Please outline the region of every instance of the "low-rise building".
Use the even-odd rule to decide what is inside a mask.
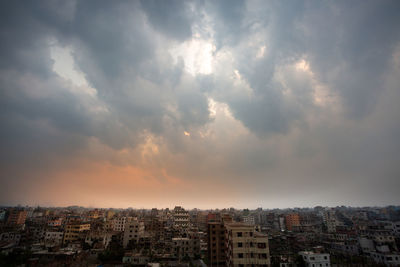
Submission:
[[[303,259],[307,267],[321,267],[319,266],[326,267],[330,267],[330,255],[326,253],[317,253],[309,251],[301,251],[303,252],[299,252],[299,254]]]
[[[46,233],[45,231],[44,241],[46,246],[48,246],[61,245],[63,241],[64,232],[60,231],[47,231]]]
[[[73,222],[66,225],[64,233],[64,237],[63,244],[67,243],[77,241],[85,238],[85,233],[90,230],[90,224],[88,223]]]

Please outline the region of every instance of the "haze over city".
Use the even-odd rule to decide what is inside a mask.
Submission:
[[[1,1],[0,14],[0,205],[61,206],[160,208],[180,206],[187,208],[274,208],[328,206],[383,206],[400,204],[400,30],[400,1],[147,1]]]

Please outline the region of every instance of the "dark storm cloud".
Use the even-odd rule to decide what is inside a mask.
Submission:
[[[43,1],[38,3],[25,1],[3,1],[0,13],[0,64],[1,182],[10,186],[30,180],[29,171],[36,172],[44,184],[48,179],[47,169],[63,170],[74,157],[156,169],[190,182],[213,180],[226,184],[247,196],[267,201],[266,194],[279,199],[278,191],[300,197],[308,194],[308,187],[315,191],[338,187],[326,196],[330,204],[342,198],[359,203],[369,203],[367,196],[380,180],[379,192],[386,196],[373,198],[377,204],[400,201],[394,189],[398,187],[399,140],[400,126],[398,120],[400,42],[398,1],[311,2],[203,1],[118,1]],[[75,69],[87,80],[88,85],[78,85],[59,74],[54,68],[54,47],[70,51]],[[198,60],[197,64],[213,65],[210,73],[189,72],[190,60]],[[208,62],[201,48],[204,44],[216,46],[211,52],[212,62]],[[2,191],[2,201],[17,198]],[[316,202],[319,198],[305,197],[304,203]],[[110,154],[94,155],[97,148]],[[151,156],[143,156],[146,149],[153,151]],[[119,157],[121,151],[129,151],[128,156]],[[185,50],[177,56],[172,52],[180,49]],[[246,186],[244,180],[251,181],[254,186]]]

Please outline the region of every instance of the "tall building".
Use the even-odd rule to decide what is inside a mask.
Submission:
[[[125,228],[125,224],[127,220],[127,217],[118,217],[113,219],[112,220],[112,227],[113,231],[124,232]]]
[[[140,237],[142,237],[144,233],[145,229],[144,222],[140,221],[136,218],[128,218],[128,219],[125,224],[124,230],[123,245],[125,249],[128,246],[129,242],[138,242]]]
[[[226,229],[226,266],[230,267],[265,266],[270,266],[270,259],[268,239],[267,235],[262,234],[256,231],[254,226],[241,223],[231,223],[225,225]]]
[[[218,214],[213,214],[207,217],[209,221],[208,220],[207,227],[207,233],[208,245],[207,249],[209,264],[211,266],[225,266],[226,260],[226,245],[225,228],[224,224],[232,222],[232,218],[228,215],[222,215],[222,219]]]
[[[299,214],[295,213],[293,213],[285,216],[286,229],[289,231],[292,231],[294,227],[299,227],[300,225],[300,218]]]
[[[323,216],[323,220],[327,228],[328,233],[332,233],[336,232],[336,227],[338,226],[338,222],[336,218],[336,214],[335,210],[331,209],[328,209],[324,211]]]
[[[21,225],[25,223],[27,215],[27,211],[26,210],[18,209],[11,209],[9,212],[8,218],[7,220],[7,224],[12,225]]]
[[[174,227],[181,228],[185,228],[189,226],[189,214],[186,210],[179,206],[176,206],[173,211],[173,223]]]

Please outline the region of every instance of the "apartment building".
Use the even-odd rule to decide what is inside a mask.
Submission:
[[[113,219],[112,220],[112,229],[113,231],[124,232],[125,228],[125,224],[127,220],[127,217],[118,217]]]
[[[255,226],[241,223],[230,223],[225,225],[226,229],[225,235],[226,237],[226,266],[231,267],[239,267],[262,266],[271,266],[268,241],[268,236],[255,231]]]
[[[18,209],[11,209],[8,216],[7,223],[9,225],[21,225],[25,223],[27,216],[27,212],[26,210]]]
[[[299,227],[300,225],[300,218],[299,214],[295,213],[293,213],[285,216],[285,220],[286,228],[288,231],[292,231],[294,227]]]
[[[173,250],[173,252],[174,256],[180,260],[184,259],[186,257],[194,258],[196,256],[200,256],[200,241],[199,239],[191,238],[172,238]]]
[[[129,218],[125,223],[123,241],[123,245],[125,249],[131,241],[135,242],[139,242],[139,238],[143,236],[145,231],[145,227],[144,222],[140,221],[136,218]]]
[[[307,267],[330,267],[330,255],[326,253],[317,253],[309,251],[301,251],[303,252],[299,252],[299,254],[303,259]]]
[[[64,232],[60,231],[46,231],[44,237],[44,241],[46,246],[61,245],[63,240]]]
[[[84,238],[85,237],[84,234],[88,231],[90,230],[90,224],[88,223],[73,222],[66,225],[64,233],[64,239],[63,243],[65,244],[70,242],[77,241]]]
[[[228,215],[222,215],[210,213],[207,217],[208,222],[207,225],[207,251],[209,263],[210,266],[225,266],[226,260],[226,245],[225,228],[224,223],[232,223],[232,218]]]
[[[189,225],[189,214],[186,210],[179,206],[176,206],[173,211],[173,223],[174,227],[179,228],[187,228]]]

